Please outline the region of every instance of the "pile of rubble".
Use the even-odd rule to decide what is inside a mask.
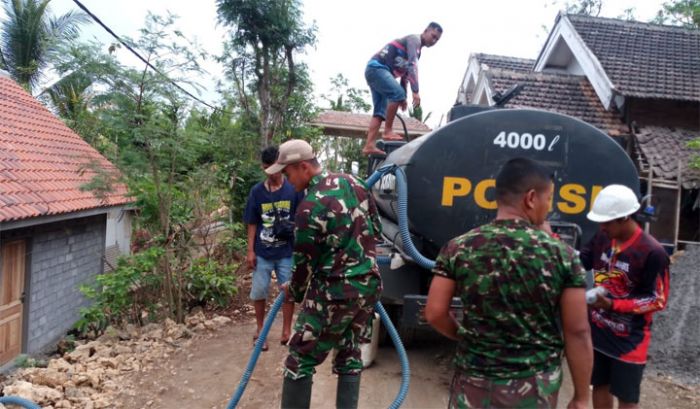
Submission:
[[[219,316],[208,319],[200,312],[187,318],[184,324],[178,324],[169,319],[161,324],[149,324],[141,328],[130,326],[122,330],[110,328],[97,340],[76,344],[75,349],[49,361],[46,368],[31,368],[19,369],[4,382],[2,394],[17,396],[34,401],[44,409],[65,408],[95,409],[113,407],[115,398],[122,393],[132,393],[129,383],[124,381],[127,376],[135,372],[145,372],[158,365],[159,361],[166,359],[176,350],[190,344],[194,338],[215,331],[231,322],[230,318]]]

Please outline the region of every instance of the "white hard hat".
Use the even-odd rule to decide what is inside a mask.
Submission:
[[[603,223],[630,215],[636,212],[640,207],[637,197],[633,191],[628,187],[623,185],[613,184],[606,187],[600,191],[593,204],[592,209],[586,216],[590,220],[599,223]]]

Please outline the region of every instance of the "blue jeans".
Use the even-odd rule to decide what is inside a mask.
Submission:
[[[267,299],[269,290],[269,286],[271,279],[271,272],[274,270],[276,274],[278,287],[289,281],[291,277],[292,257],[289,257],[276,260],[270,260],[260,257],[256,257],[256,267],[253,274],[252,283],[250,294],[250,299],[254,301]]]
[[[367,82],[370,87],[374,109],[373,116],[379,117],[385,120],[388,101],[395,102],[400,102],[406,100],[406,92],[396,80],[393,76],[389,69],[368,65],[365,71],[365,77]]]

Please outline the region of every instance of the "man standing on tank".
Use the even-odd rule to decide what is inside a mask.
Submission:
[[[565,350],[575,392],[568,408],[587,408],[590,397],[589,386],[593,355],[589,327],[586,317],[585,274],[573,249],[539,228],[545,221],[553,195],[552,175],[542,165],[528,159],[518,158],[509,161],[503,166],[496,179],[496,200],[498,207],[496,219],[451,240],[442,248],[437,258],[425,312],[426,319],[438,332],[457,341],[456,368],[450,390],[449,407],[531,407],[552,408],[557,406],[558,392],[562,381],[561,358]],[[463,306],[463,319],[458,323],[450,313],[452,296],[460,296]]]
[[[365,155],[375,154],[384,155],[375,145],[381,124],[385,120],[384,140],[404,140],[401,136],[393,132],[393,123],[399,106],[404,111],[407,107],[407,86],[410,82],[412,93],[412,104],[414,109],[420,106],[421,102],[419,91],[418,72],[418,62],[423,47],[431,47],[436,44],[441,37],[443,30],[439,23],[431,22],[421,35],[409,35],[393,41],[387,44],[371,58],[366,67],[365,76],[372,95],[373,105],[373,113],[368,130],[366,143],[362,150]],[[395,78],[400,78],[400,85],[396,82]]]

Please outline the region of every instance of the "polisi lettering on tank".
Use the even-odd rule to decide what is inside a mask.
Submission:
[[[576,224],[582,228],[581,242],[589,241],[599,226],[586,218],[594,198],[605,185],[620,184],[630,187],[635,193],[639,193],[639,177],[633,162],[619,143],[601,131],[577,119],[550,112],[519,109],[494,109],[473,111],[468,109],[464,116],[452,115],[449,123],[429,134],[389,151],[385,163],[396,165],[404,173],[407,184],[407,213],[411,232],[421,239],[432,251],[436,251],[450,239],[488,222],[496,216],[495,189],[495,178],[503,164],[514,157],[525,157],[539,162],[552,172],[555,189],[549,220]],[[385,224],[396,221],[397,199],[394,179],[385,177],[372,188],[379,207],[385,217]]]
[[[494,198],[495,179],[485,179],[475,182],[466,177],[450,176],[445,176],[442,183],[441,206],[446,207],[458,206],[466,200],[472,200],[480,209],[491,210],[496,209],[497,205]],[[589,211],[597,195],[603,187],[599,185],[585,185],[581,183],[568,182],[555,187],[555,194],[551,208],[565,214],[578,214]]]

